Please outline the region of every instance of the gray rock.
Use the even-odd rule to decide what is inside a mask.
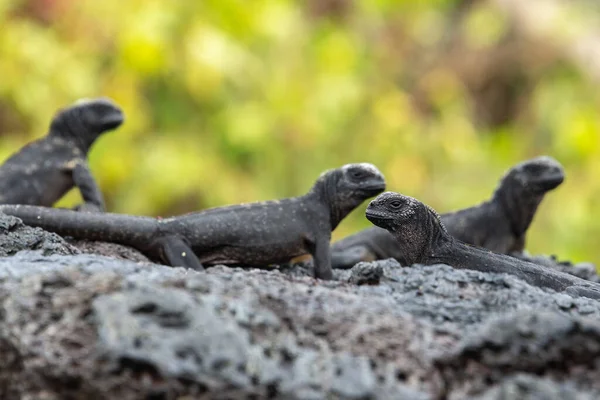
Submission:
[[[481,391],[491,384],[500,382],[513,374],[525,372],[552,378],[556,382],[564,382],[594,394],[596,398],[600,397],[600,326],[600,321],[596,319],[575,318],[560,314],[542,311],[535,313],[528,311],[520,311],[488,320],[474,332],[466,335],[455,348],[435,358],[436,369],[442,372],[446,386],[445,391],[453,393],[453,398],[459,399]],[[514,389],[520,385],[513,382]],[[501,390],[508,390],[506,386]]]
[[[352,284],[361,285],[378,285],[380,281],[383,276],[383,268],[381,264],[375,263],[369,263],[361,262],[352,267],[350,271],[350,275],[348,278],[348,282]]]
[[[68,244],[59,236],[53,233],[47,232],[39,228],[35,228],[24,225],[20,219],[0,213],[0,257],[4,257],[13,255],[22,250],[37,250],[45,255],[56,254],[71,255],[80,253],[76,248]]]
[[[151,262],[148,258],[137,250],[130,247],[114,243],[106,242],[82,240],[76,240],[71,238],[67,242],[79,249],[82,253],[102,255],[122,259],[138,262]]]
[[[582,297],[572,297],[563,293],[557,293],[551,290],[531,286],[515,277],[508,274],[494,274],[468,270],[458,270],[446,265],[401,267],[395,260],[388,260],[373,262],[383,267],[383,277],[380,285],[361,287],[362,291],[367,295],[390,296],[405,311],[422,320],[426,320],[437,325],[451,326],[455,329],[471,329],[470,325],[479,323],[491,317],[514,310],[547,310],[575,316],[593,316],[600,317],[600,302]],[[342,271],[339,276],[349,271]]]
[[[293,280],[277,272],[251,271],[218,267],[202,273],[161,266],[150,266],[88,255],[42,257],[33,253],[21,253],[15,257],[0,259],[2,306],[0,333],[2,348],[11,349],[15,361],[0,366],[0,387],[2,398],[36,397],[42,392],[52,394],[50,398],[137,398],[152,395],[174,398],[184,395],[209,395],[213,398],[286,398],[295,399],[332,397],[343,399],[381,398],[380,393],[413,393],[415,398],[425,398],[433,380],[422,356],[432,348],[435,331],[423,336],[416,333],[431,330],[383,299],[365,299],[353,292],[356,287],[334,282],[327,286],[316,285],[312,278],[300,278]],[[388,372],[403,370],[401,378]],[[373,314],[360,312],[366,306]]]
[[[576,390],[575,386],[568,383],[558,383],[550,379],[544,378],[540,378],[536,376],[527,374],[518,374],[513,377],[504,380],[500,383],[494,386],[481,395],[475,397],[471,397],[471,400],[507,400],[511,399],[528,400],[592,400],[597,398],[595,395]]]
[[[393,260],[357,264],[352,270],[334,272],[338,281],[319,281],[310,277],[310,263],[282,268],[278,271],[217,266],[201,272],[117,259],[109,249],[105,256],[78,253],[58,237],[42,235],[42,247],[30,238],[36,233],[0,215],[0,227],[13,243],[0,263],[0,399],[166,399],[189,398],[224,399],[459,399],[548,398],[583,399],[600,397],[600,302],[532,287],[512,276],[454,269],[446,265],[401,267]]]

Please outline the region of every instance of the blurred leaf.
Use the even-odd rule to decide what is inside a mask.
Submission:
[[[485,3],[479,3],[479,5],[475,6],[469,13],[464,26],[464,34],[469,44],[475,48],[492,46],[498,42],[505,34],[507,30],[507,22],[503,15],[498,13],[495,9]]]

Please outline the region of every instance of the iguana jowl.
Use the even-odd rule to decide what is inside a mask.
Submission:
[[[0,205],[0,211],[21,218],[25,224],[40,227],[64,236],[124,244],[139,250],[152,259],[162,261],[169,265],[201,269],[203,264],[238,264],[256,266],[285,262],[297,256],[309,253],[314,258],[315,277],[329,280],[332,276],[329,245],[332,231],[344,217],[365,200],[385,190],[384,177],[374,165],[366,163],[358,163],[327,171],[321,175],[308,193],[302,196],[273,201],[221,207],[159,220],[154,218],[105,213],[80,213],[68,210],[18,205]]]
[[[491,199],[473,207],[441,215],[441,219],[449,233],[464,242],[503,254],[521,253],[524,249],[526,232],[530,225],[537,209],[545,194],[562,183],[564,179],[564,171],[560,163],[551,157],[541,156],[520,163],[511,168],[501,180]],[[350,268],[358,262],[389,258],[399,259],[403,253],[397,242],[389,232],[378,227],[371,227],[344,238],[332,244],[332,268]]]
[[[88,100],[80,100],[72,106],[58,112],[53,118],[46,136],[28,144],[19,151],[8,158],[0,168],[0,204],[21,204],[51,206],[74,186],[79,187],[84,203],[81,208],[93,211],[104,211],[104,202],[102,194],[87,164],[87,153],[94,142],[102,133],[115,129],[123,123],[124,115],[120,108],[106,97]]]
[[[446,230],[437,213],[432,209],[414,198],[391,192],[385,192],[371,201],[366,210],[366,218],[377,226],[390,232],[404,251],[399,260],[403,265],[422,264],[428,265],[439,264],[446,264],[456,268],[476,270],[484,272],[513,274],[533,286],[549,288],[558,291],[563,291],[568,294],[596,299],[600,299],[600,285],[568,274],[552,270],[542,266],[466,244],[455,238]]]

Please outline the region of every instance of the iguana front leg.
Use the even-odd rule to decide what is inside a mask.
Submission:
[[[314,274],[316,278],[327,280],[331,280],[333,276],[331,265],[330,237],[317,238],[309,247],[309,250],[313,258],[314,266]]]
[[[79,188],[84,204],[77,207],[78,210],[87,211],[93,211],[102,212],[106,210],[102,193],[91,172],[84,160],[72,160],[66,165],[67,169],[71,171],[73,181],[75,186]]]
[[[161,237],[155,240],[152,245],[163,260],[168,265],[175,267],[178,266],[192,269],[198,271],[203,271],[204,268],[193,251],[185,241],[181,237],[174,235],[170,235]]]
[[[521,254],[523,254],[525,247],[525,235],[523,234],[515,240],[511,249],[508,250],[512,253]]]

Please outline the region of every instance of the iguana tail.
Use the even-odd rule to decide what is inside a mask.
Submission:
[[[24,224],[36,227],[65,236],[71,236],[78,239],[83,239],[113,242],[131,246],[139,249],[151,241],[158,229],[158,220],[148,217],[132,216],[112,213],[80,212],[71,210],[27,205],[0,205],[0,212],[20,218]]]

